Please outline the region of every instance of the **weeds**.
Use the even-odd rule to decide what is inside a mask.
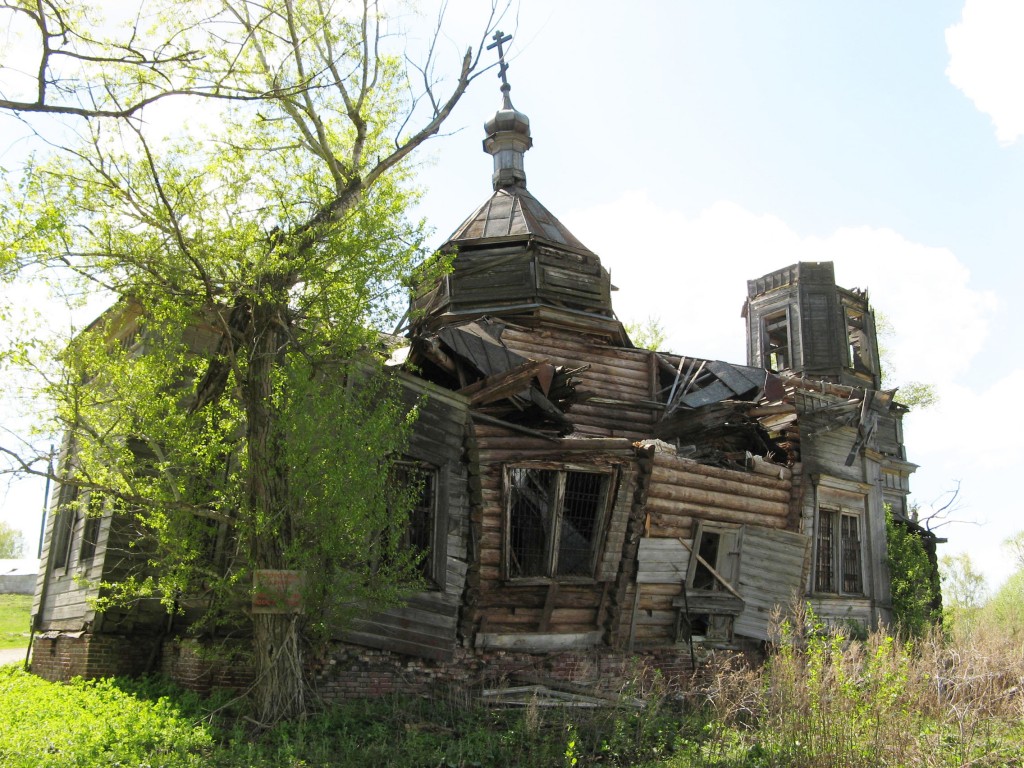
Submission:
[[[858,641],[817,622],[812,615],[797,615],[782,623],[765,665],[751,666],[735,655],[713,655],[701,671],[700,683],[682,697],[668,690],[662,677],[639,666],[619,705],[598,709],[551,709],[535,701],[522,709],[488,709],[473,703],[465,690],[430,698],[399,697],[351,702],[278,727],[254,740],[234,702],[200,699],[157,680],[47,683],[10,666],[0,670],[0,764],[14,766],[77,766],[110,765],[162,767],[261,768],[404,766],[443,768],[534,766],[614,766],[734,768],[904,766],[931,768],[1024,766],[1024,646],[999,632],[976,632],[964,640],[934,633],[909,644],[877,631]],[[638,697],[646,702],[642,709],[632,705]]]
[[[787,766],[798,768],[841,768],[863,766],[1003,766],[1024,764],[1024,730],[1020,724],[1024,713],[1024,649],[1002,637],[974,638],[969,648],[949,643],[936,631],[915,642],[902,642],[878,630],[862,641],[853,641],[806,613],[780,623],[777,642],[763,668],[741,666],[731,659],[713,662],[702,690],[707,721],[698,737],[683,740],[673,766]]]

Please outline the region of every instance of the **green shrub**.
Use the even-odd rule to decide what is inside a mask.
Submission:
[[[923,544],[921,537],[893,519],[891,508],[886,505],[887,558],[891,579],[892,612],[894,625],[906,636],[917,638],[924,636],[932,626],[938,624],[942,613],[934,607],[940,604],[940,585],[937,567],[930,560]]]

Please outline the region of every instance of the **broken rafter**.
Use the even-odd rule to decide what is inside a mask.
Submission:
[[[488,377],[460,389],[458,393],[469,397],[472,405],[485,404],[520,393],[529,386],[533,379],[546,380],[549,386],[555,372],[554,366],[547,362],[529,361],[511,369]]]
[[[559,442],[559,437],[526,427],[494,417],[476,411],[471,413],[471,418],[475,421],[480,421],[484,423],[502,427],[526,435],[539,438],[553,442]]]

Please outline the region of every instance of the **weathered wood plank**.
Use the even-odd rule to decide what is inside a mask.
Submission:
[[[563,651],[582,650],[600,645],[602,633],[598,631],[582,633],[501,633],[479,633],[476,638],[476,647],[481,650],[501,650],[534,653],[549,653]]]
[[[704,520],[778,528],[785,528],[788,520],[783,516],[758,514],[722,508],[709,509],[708,507],[682,502],[648,497],[646,508],[651,511],[675,515],[685,515]]]
[[[772,488],[745,482],[745,478],[728,479],[671,468],[655,464],[650,475],[652,485],[673,485],[710,491],[789,504],[792,488],[788,485]]]
[[[703,506],[719,509],[731,510],[773,517],[786,517],[789,511],[789,496],[783,501],[771,501],[728,493],[668,484],[652,482],[648,488],[648,501],[656,499]]]

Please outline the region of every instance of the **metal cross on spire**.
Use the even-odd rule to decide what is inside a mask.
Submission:
[[[495,42],[487,46],[488,51],[497,47],[499,59],[499,65],[498,76],[502,82],[501,90],[504,96],[505,108],[511,108],[511,104],[509,95],[510,87],[506,75],[509,64],[505,63],[503,45],[512,40],[512,36],[503,34],[500,30],[496,30],[492,38]]]

